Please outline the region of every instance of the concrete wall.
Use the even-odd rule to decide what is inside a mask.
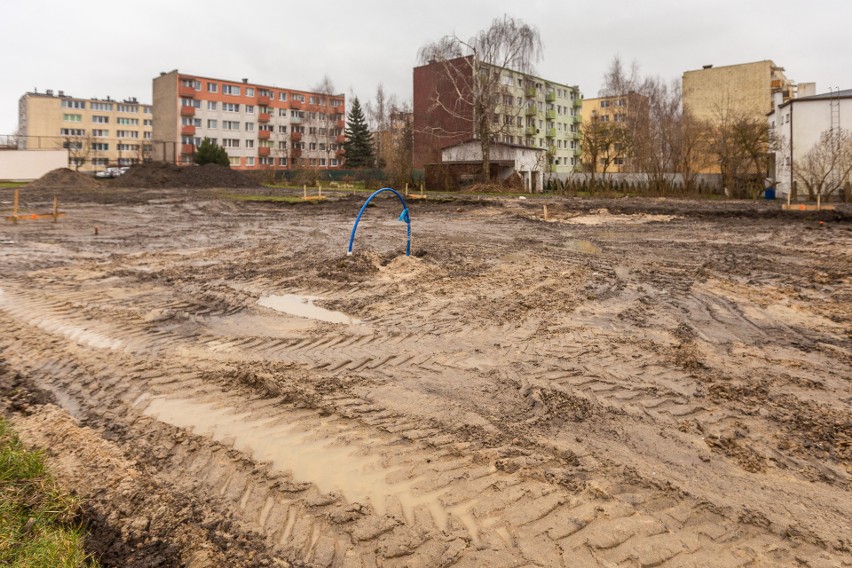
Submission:
[[[68,167],[68,150],[50,150],[34,151],[20,150],[0,151],[0,181],[30,181],[41,177],[53,169]]]

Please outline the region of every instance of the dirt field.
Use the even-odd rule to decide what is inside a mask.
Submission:
[[[238,202],[216,197],[214,191],[91,189],[60,195],[66,218],[0,225],[0,377],[3,405],[24,441],[45,448],[61,482],[86,499],[93,548],[107,566],[852,566],[852,213],[782,214],[777,205],[646,200],[549,200],[545,222],[541,201],[491,197],[411,203],[413,257],[405,258],[399,201],[382,199],[364,215],[351,258],[344,253],[362,196],[298,205]],[[26,207],[50,209],[51,191],[21,190]]]

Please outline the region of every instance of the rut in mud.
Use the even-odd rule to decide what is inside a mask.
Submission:
[[[551,203],[548,223],[537,204],[497,199],[412,203],[413,257],[399,256],[405,241],[394,202],[382,200],[364,216],[352,257],[344,252],[358,202],[348,199],[298,207],[232,203],[203,192],[151,191],[104,199],[98,192],[76,195],[62,223],[4,227],[4,271],[0,279],[0,358],[16,392],[47,392],[10,409],[23,438],[47,448],[64,481],[87,500],[106,564],[141,566],[154,556],[167,565],[466,566],[650,566],[841,565],[852,562],[850,355],[852,227],[842,211],[822,225],[749,206],[748,220],[735,215],[737,204],[636,203],[578,208],[574,201]]]

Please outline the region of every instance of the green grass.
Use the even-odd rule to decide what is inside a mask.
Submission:
[[[29,182],[8,182],[0,181],[0,189],[13,189],[21,187],[27,184]]]
[[[97,563],[85,552],[84,545],[85,534],[75,519],[80,504],[78,500],[62,492],[48,472],[40,453],[30,451],[25,448],[4,419],[0,418],[0,565],[19,568],[61,568],[96,567]]]

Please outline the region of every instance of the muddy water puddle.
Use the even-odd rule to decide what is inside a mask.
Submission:
[[[566,246],[573,251],[589,254],[599,254],[603,251],[600,247],[588,240],[576,240],[572,239],[565,242]]]
[[[370,504],[379,516],[387,513],[392,500],[399,504],[405,521],[410,524],[415,523],[415,508],[426,508],[439,528],[446,529],[451,515],[466,526],[474,539],[478,537],[476,524],[470,511],[474,503],[466,502],[444,507],[440,497],[446,490],[418,491],[417,484],[428,483],[426,473],[407,477],[405,466],[385,467],[383,456],[369,447],[382,442],[376,439],[354,444],[346,432],[348,424],[338,419],[321,419],[311,414],[283,416],[278,412],[272,417],[216,403],[188,399],[158,397],[140,397],[135,404],[145,406],[143,413],[159,420],[233,446],[237,450],[252,456],[255,461],[271,463],[274,470],[290,472],[296,482],[311,482],[322,492],[340,494],[347,502]]]
[[[272,295],[261,297],[258,301],[259,305],[293,316],[327,322],[351,325],[360,323],[360,321],[341,312],[329,310],[315,305],[313,302],[322,298],[292,294],[283,295]]]

